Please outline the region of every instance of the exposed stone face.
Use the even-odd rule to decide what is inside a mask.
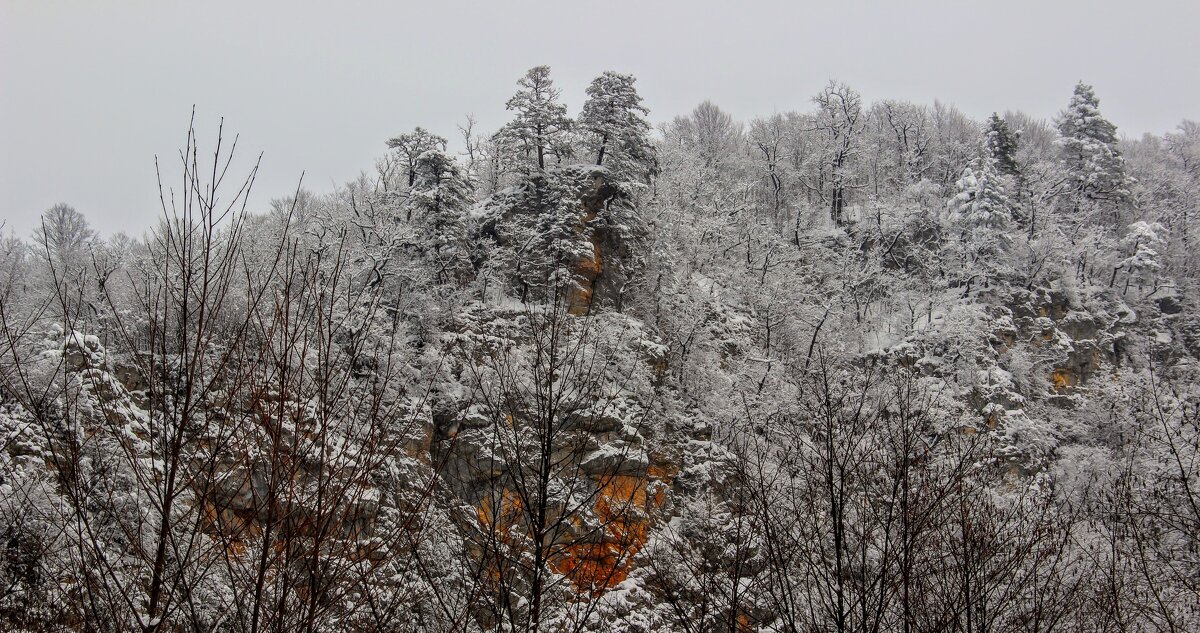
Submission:
[[[318,421],[300,399],[274,392],[237,395],[204,411],[210,420],[239,427],[237,438],[210,438],[197,443],[203,450],[215,449],[210,466],[196,462],[200,474],[190,481],[189,496],[201,530],[221,543],[226,554],[243,557],[267,540],[277,548],[306,548],[318,539],[337,539],[341,554],[354,560],[384,561],[389,554],[379,538],[387,517],[421,508],[429,500],[412,501],[410,493],[432,483],[441,504],[466,510],[447,513],[458,537],[500,525],[530,538],[523,498],[513,489],[513,462],[496,452],[496,431],[520,434],[527,421],[489,411],[461,384],[448,386],[437,404],[411,403],[398,407],[386,439],[399,473],[366,472],[367,480],[348,484],[336,497],[319,499],[310,493],[322,478],[360,478],[365,474],[340,471],[317,446]],[[587,392],[596,402],[573,411],[551,459],[563,466],[554,476],[576,482],[575,499],[547,504],[550,518],[563,518],[566,525],[546,564],[583,595],[599,595],[628,579],[655,528],[669,518],[680,473],[679,450],[664,433],[653,404],[667,366],[666,348],[634,319],[611,313],[595,313],[588,317],[569,317],[605,330],[595,344],[607,350],[614,365],[599,363],[603,378]],[[82,338],[64,344],[63,356],[98,416],[90,424],[127,429],[128,436],[142,442],[150,438],[144,397],[147,381],[135,366],[109,367],[102,348]],[[524,309],[489,306],[462,321],[460,330],[439,343],[458,366],[448,374],[467,380],[463,367],[498,349],[524,354],[532,348]],[[454,336],[472,338],[471,345],[459,345]],[[280,464],[287,464],[286,479],[280,480]],[[272,442],[286,454],[270,454]],[[486,560],[485,553],[476,549],[477,560]]]
[[[270,546],[303,548],[318,537],[340,544],[326,546],[352,558],[382,556],[380,548],[369,545],[386,505],[397,506],[397,497],[363,480],[354,458],[336,459],[327,452],[336,439],[324,444],[315,435],[317,424],[304,402],[275,393],[250,390],[233,394],[223,391],[234,387],[217,385],[189,413],[190,427],[184,434],[190,444],[180,468],[189,471],[181,477],[185,487],[176,494],[176,517],[194,514],[197,527],[235,557],[244,554],[251,545],[260,545],[268,526],[272,527]],[[62,380],[71,387],[72,405],[85,414],[80,430],[89,451],[115,451],[147,473],[161,470],[162,433],[174,413],[169,409],[152,412],[147,408],[149,383],[137,365],[113,362],[95,337],[57,332],[46,338],[51,346],[38,361],[65,370]],[[427,407],[403,402],[394,412],[395,431],[387,437],[399,460],[417,459],[428,467],[434,426]],[[71,449],[67,437],[51,440],[47,450],[64,456]],[[314,493],[321,481],[337,492],[322,496]],[[273,441],[282,453],[272,455],[268,447]],[[56,461],[46,457],[44,465],[54,471]],[[340,445],[331,451],[358,450]],[[73,473],[57,472],[58,477],[71,478]],[[122,468],[129,468],[129,462],[113,461]],[[134,476],[123,472],[113,476]]]
[[[601,248],[595,236],[591,238],[592,253],[590,257],[580,260],[576,265],[574,270],[579,287],[573,290],[569,300],[571,314],[578,316],[586,315],[590,309],[594,299],[595,283],[604,271],[604,261]],[[584,223],[590,218],[585,217]]]
[[[551,564],[556,571],[569,577],[577,589],[599,595],[624,581],[635,565],[636,555],[646,545],[652,525],[651,513],[665,506],[670,484],[661,468],[636,474],[601,475],[596,478],[597,494],[593,509],[599,523],[593,531],[594,539],[569,544]]]
[[[587,317],[563,316],[573,327],[593,329],[577,370],[583,397],[553,416],[556,433],[552,454],[551,497],[544,507],[558,537],[546,562],[554,572],[564,575],[578,591],[597,595],[623,581],[636,565],[637,555],[670,502],[672,484],[679,469],[670,456],[676,452],[660,448],[666,439],[658,433],[651,406],[666,362],[664,345],[641,331],[643,325],[632,319],[605,311]],[[529,470],[537,452],[536,444],[526,445],[524,468],[513,456],[517,446],[536,437],[536,429],[547,420],[532,401],[510,402],[497,385],[486,386],[488,397],[476,399],[475,377],[492,375],[494,353],[509,358],[528,358],[537,343],[528,319],[538,317],[521,308],[469,307],[448,339],[453,374],[465,384],[449,389],[441,402],[428,464],[439,465],[439,484],[473,509],[456,525],[464,534],[497,532],[521,539],[533,538],[531,498],[536,502],[537,489],[529,487],[537,471]],[[475,560],[487,563],[489,553],[479,548]],[[526,386],[522,397],[534,397]]]
[[[506,472],[504,457],[491,450],[493,434],[485,428],[470,428],[458,432],[454,438],[448,441],[450,446],[438,449],[447,451],[446,455],[435,458],[444,461],[442,478],[460,495],[469,500],[473,497],[479,498],[483,496],[475,491],[485,487],[499,478]]]
[[[1038,288],[1032,292],[1021,290],[1014,291],[1006,304],[1013,316],[1012,327],[1004,330],[1005,342],[1025,340],[1044,353],[1057,356],[1058,360],[1049,374],[1048,379],[1055,394],[1063,395],[1083,386],[1105,364],[1115,365],[1120,363],[1120,344],[1123,338],[1123,324],[1128,310],[1111,297],[1098,296],[1093,298],[1094,305],[1076,306],[1065,293]]]
[[[580,221],[577,230],[580,234],[588,233],[591,246],[590,256],[582,257],[574,266],[578,286],[569,298],[572,314],[583,315],[588,313],[595,298],[596,284],[605,272],[604,242],[606,237],[612,239],[603,228],[592,226],[602,214],[606,205],[621,193],[609,182],[605,171],[595,170],[584,176],[585,185],[580,197],[581,207]],[[611,250],[616,244],[609,244]]]
[[[613,181],[606,168],[584,165],[558,166],[533,176],[497,193],[482,205],[477,229],[481,237],[496,240],[499,247],[520,253],[512,256],[524,263],[506,269],[516,287],[514,295],[525,301],[549,301],[552,297],[548,289],[557,291],[566,288],[566,304],[574,316],[588,315],[599,294],[607,305],[619,303],[633,266],[631,237],[639,234],[639,221],[633,212],[627,189]],[[569,283],[557,275],[563,268],[571,272]],[[543,256],[551,252],[554,256],[547,262]],[[504,254],[493,254],[498,260],[504,261]]]
[[[640,476],[645,474],[649,466],[649,457],[640,446],[632,446],[628,443],[623,441],[616,441],[607,444],[585,456],[580,463],[580,468],[591,477],[602,477],[608,474],[615,474],[625,476]]]

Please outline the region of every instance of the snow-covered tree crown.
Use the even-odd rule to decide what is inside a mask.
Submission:
[[[634,76],[607,71],[592,81],[587,90],[588,98],[583,107],[579,120],[580,127],[587,133],[585,147],[590,157],[594,155],[596,166],[608,164],[622,179],[643,180],[653,160],[653,147],[649,138],[650,125],[644,118],[649,112],[636,90]]]
[[[531,169],[544,170],[547,165],[547,158],[553,158],[559,162],[571,156],[571,149],[568,135],[573,123],[566,113],[566,106],[559,101],[561,91],[554,86],[549,67],[544,65],[531,68],[518,82],[519,90],[506,102],[506,108],[515,112],[515,118],[498,133],[497,140],[514,154],[518,162],[518,170],[528,173]]]
[[[1087,199],[1103,201],[1126,199],[1129,193],[1124,161],[1117,146],[1116,126],[1102,116],[1099,109],[1099,102],[1091,86],[1080,82],[1075,88],[1067,109],[1059,115],[1057,121],[1063,162],[1078,194]]]

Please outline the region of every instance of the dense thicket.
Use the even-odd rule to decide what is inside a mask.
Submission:
[[[1188,631],[1200,628],[1200,300],[1195,278],[1200,182],[1200,127],[1188,121],[1166,136],[1122,141],[1083,83],[1052,123],[1014,111],[977,122],[944,103],[867,102],[849,86],[833,81],[799,110],[741,123],[709,101],[653,130],[632,76],[607,71],[589,85],[579,118],[572,118],[544,65],[520,78],[506,125],[489,136],[461,127],[463,154],[453,155],[445,138],[419,127],[390,139],[376,170],[323,195],[300,189],[260,213],[245,210],[254,171],[232,186],[228,148],[189,137],[179,163],[162,165],[163,209],[144,237],[99,236],[73,207],[55,205],[29,240],[8,236],[0,246],[0,622],[3,630],[174,631]]]

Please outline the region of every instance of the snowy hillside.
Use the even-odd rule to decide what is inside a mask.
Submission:
[[[1090,86],[1080,83],[1050,123],[1013,111],[976,122],[952,107],[865,98],[838,81],[792,111],[741,123],[709,101],[654,127],[632,76],[608,71],[588,85],[580,112],[568,111],[545,65],[520,78],[499,131],[450,141],[420,126],[389,139],[375,171],[326,192],[301,189],[260,211],[245,208],[254,174],[224,173],[229,148],[191,134],[177,161],[162,161],[163,209],[144,237],[98,236],[83,214],[64,204],[48,210],[34,236],[5,238],[0,255],[0,631],[418,631],[423,632],[1200,631],[1200,126],[1188,120],[1166,136],[1121,141]]]

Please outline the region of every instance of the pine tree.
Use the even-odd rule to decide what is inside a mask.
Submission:
[[[1067,169],[1076,193],[1085,199],[1095,201],[1118,201],[1126,199],[1129,195],[1124,161],[1117,146],[1116,126],[1104,118],[1099,111],[1099,104],[1092,87],[1081,82],[1076,85],[1073,96],[1066,110],[1058,117],[1056,124],[1061,137],[1059,141],[1064,165]]]
[[[595,156],[595,165],[604,166],[607,158],[610,169],[620,180],[644,180],[651,168],[654,160],[653,148],[649,139],[650,124],[643,118],[648,112],[634,86],[635,77],[606,70],[602,75],[594,79],[587,89],[588,99],[585,103],[579,121],[580,126],[587,134],[584,145],[589,154]]]
[[[1016,175],[1019,170],[1019,166],[1016,160],[1016,154],[1019,142],[1019,133],[1013,132],[1004,119],[993,113],[989,119],[985,135],[985,141],[987,149],[999,170],[1006,175]]]
[[[1154,278],[1163,268],[1163,259],[1159,252],[1160,248],[1167,244],[1169,231],[1162,224],[1155,222],[1138,221],[1130,225],[1125,236],[1121,239],[1120,244],[1128,256],[1114,268],[1110,288],[1115,281],[1118,271],[1126,270],[1126,280],[1122,294],[1126,293],[1131,283],[1137,283],[1139,288],[1145,285],[1153,285]]]
[[[517,282],[521,301],[527,300],[532,289],[536,298],[545,298],[549,290],[577,287],[579,265],[594,258],[593,226],[586,221],[584,198],[595,183],[590,171],[579,166],[569,166],[535,178],[531,178],[492,197],[488,203],[497,219],[493,231],[501,247],[492,252],[493,264]]]
[[[388,147],[396,149],[405,168],[407,186],[411,188],[416,178],[416,164],[419,157],[429,150],[436,150],[445,151],[447,144],[447,139],[417,126],[411,133],[402,134],[387,141]]]
[[[568,134],[573,124],[566,113],[566,108],[559,100],[560,90],[556,89],[549,75],[551,69],[545,65],[532,68],[517,82],[520,89],[506,104],[506,109],[516,111],[516,118],[501,129],[496,136],[496,141],[516,158],[518,170],[527,174],[545,170],[548,156],[560,162],[571,155]]]
[[[415,209],[414,215],[425,236],[424,245],[436,268],[435,275],[440,282],[445,283],[465,272],[469,264],[465,215],[472,202],[472,183],[455,159],[442,150],[431,149],[418,156],[414,164],[414,182],[408,203]]]
[[[981,147],[981,154],[966,167],[955,185],[958,193],[948,203],[949,220],[956,236],[951,252],[957,251],[960,258],[962,278],[966,291],[970,292],[974,279],[982,277],[984,286],[1003,270],[1004,259],[1002,255],[1010,242],[1008,232],[1013,216],[1012,206],[1004,191],[1004,180],[986,147]]]
[[[995,160],[986,153],[964,169],[961,178],[956,182],[957,194],[950,200],[949,207],[951,220],[966,229],[986,228],[991,229],[1002,229],[1007,227],[1012,218],[1012,206],[1005,192],[1004,184]]]

